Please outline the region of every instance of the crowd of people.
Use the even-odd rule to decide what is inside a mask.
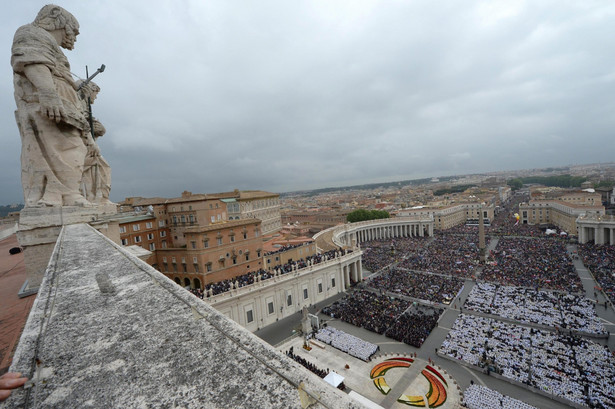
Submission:
[[[328,326],[319,330],[314,336],[318,340],[334,347],[335,348],[347,353],[352,356],[360,359],[364,361],[369,361],[374,354],[378,351],[379,346],[368,342],[350,334],[344,332],[333,327]]]
[[[192,293],[201,299],[227,292],[235,288],[239,288],[253,284],[257,281],[263,281],[271,278],[277,275],[284,275],[296,270],[308,267],[308,266],[318,264],[324,261],[332,259],[342,254],[343,249],[338,249],[316,254],[297,260],[292,260],[287,263],[276,266],[268,270],[261,269],[242,274],[229,279],[207,284],[204,291],[200,289],[190,289]],[[351,252],[350,249],[345,252]]]
[[[398,268],[390,268],[367,282],[366,285],[376,289],[428,301],[435,303],[440,303],[449,304],[454,297],[459,293],[464,284],[463,280],[456,277],[445,276],[431,273],[415,272],[410,272],[404,269]]]
[[[445,232],[436,232],[434,239],[420,249],[414,254],[410,255],[403,261],[399,265],[404,268],[415,270],[455,276],[464,278],[474,276],[479,260],[478,234],[468,235],[459,235],[449,234]]]
[[[592,243],[578,245],[578,253],[584,264],[592,273],[602,290],[610,300],[612,304],[615,304],[615,274],[615,245],[596,245]]]
[[[425,306],[419,306],[408,301],[362,289],[358,289],[342,299],[323,309],[322,313],[349,323],[408,344],[419,348],[436,325],[439,317],[444,310]]]
[[[493,319],[464,314],[460,314],[454,326],[439,349],[439,353],[485,369],[487,373],[493,371],[513,381],[518,382],[578,404],[585,405],[591,408],[615,408],[615,385],[612,381],[615,377],[615,357],[607,347],[580,337],[504,323]]]
[[[521,401],[502,394],[485,386],[473,384],[472,383],[464,392],[462,404],[469,409],[536,409],[535,407]]]
[[[367,241],[360,244],[363,250],[362,260],[364,267],[371,272],[376,272],[396,261],[400,260],[409,256],[417,251],[427,243],[427,237],[413,237],[409,238],[404,238],[386,239]]]
[[[421,307],[417,306],[411,311],[407,311],[399,317],[391,327],[385,333],[386,336],[409,345],[420,348],[427,337],[437,325],[439,317],[443,312],[442,308],[437,310],[429,307]]]
[[[497,246],[490,255],[491,262],[484,267],[480,278],[487,281],[496,282],[506,285],[552,289],[570,292],[580,292],[583,288],[570,256],[567,252],[565,242],[555,238],[543,238],[545,239],[504,237],[499,239]]]
[[[411,302],[400,299],[379,294],[366,290],[359,289],[348,294],[343,298],[328,306],[322,309],[322,313],[341,320],[356,326],[361,327],[379,334],[384,334],[388,328],[390,328],[396,320],[409,306]]]
[[[495,315],[524,323],[531,323],[560,329],[564,330],[596,335],[607,335],[606,329],[597,315],[595,302],[585,297],[575,294],[571,294],[520,287],[508,286],[502,286],[490,283],[477,283],[472,289],[465,303],[464,308],[482,313]]]
[[[294,353],[292,345],[286,353],[286,355],[306,368],[321,378],[325,378],[329,373],[329,369],[325,370],[319,368],[315,365],[304,358]],[[338,387],[338,389],[342,390],[342,391],[346,389],[346,387],[342,381]]]

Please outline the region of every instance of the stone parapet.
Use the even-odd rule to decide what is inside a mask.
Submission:
[[[117,245],[88,225],[65,225],[60,235],[20,341],[10,370],[21,372],[31,380],[26,388],[15,390],[0,408],[110,407],[259,408],[315,408],[360,408],[364,407],[261,340]]]

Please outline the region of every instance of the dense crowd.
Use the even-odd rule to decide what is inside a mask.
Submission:
[[[431,273],[413,272],[398,268],[392,268],[388,270],[368,281],[367,285],[377,289],[432,302],[449,304],[462,288],[464,281],[458,278],[440,275]]]
[[[333,327],[328,326],[319,330],[315,335],[316,340],[323,342],[364,361],[369,361],[379,348],[377,345],[370,343],[350,334],[344,332]]]
[[[424,341],[436,325],[439,317],[444,310],[427,307],[420,307],[415,305],[410,309],[411,302],[365,290],[356,290],[337,302],[323,309],[322,313],[377,333],[382,334],[413,346],[420,347]]]
[[[323,308],[322,313],[349,323],[383,335],[388,328],[392,326],[395,321],[409,306],[410,302],[396,298],[381,295],[365,290],[357,290],[347,295],[340,300],[327,307]]]
[[[410,238],[399,238],[383,240],[374,240],[361,243],[361,246],[364,252],[362,256],[362,261],[365,268],[372,272],[376,272],[396,261],[400,260],[409,256],[417,251],[427,243],[427,237],[414,237]]]
[[[296,270],[308,267],[336,257],[342,254],[342,250],[338,249],[320,253],[297,260],[294,260],[284,264],[278,265],[268,270],[261,269],[236,276],[231,279],[223,280],[218,282],[206,284],[204,292],[199,289],[192,289],[191,292],[202,299],[211,295],[217,295],[229,291],[234,288],[239,288],[253,284],[257,281],[263,281],[271,278],[277,275],[284,275]],[[351,253],[351,250],[346,251]]]
[[[472,384],[465,391],[463,397],[462,404],[469,409],[536,409],[535,407],[518,400],[502,394],[485,386]]]
[[[553,289],[571,292],[578,292],[582,290],[582,284],[567,250],[564,242],[555,238],[538,239],[505,237],[499,239],[497,246],[490,256],[493,261],[485,266],[481,275],[481,279],[507,285]]]
[[[579,257],[581,257],[585,266],[590,270],[602,290],[614,305],[615,303],[615,245],[596,245],[592,243],[578,245],[578,251]]]
[[[461,277],[469,277],[473,276],[478,265],[479,258],[478,235],[454,235],[445,233],[437,232],[434,237],[433,241],[400,263],[400,266],[409,269],[436,273]]]
[[[329,369],[325,370],[320,369],[315,365],[308,361],[304,358],[298,355],[294,354],[293,347],[291,347],[286,353],[286,355],[300,364],[321,378],[325,378],[329,373]],[[347,389],[342,381],[338,387],[338,389],[343,390]]]
[[[509,324],[483,317],[461,314],[439,349],[439,353],[497,373],[513,381],[519,382],[578,404],[586,405],[592,408],[615,408],[615,385],[612,381],[615,377],[615,358],[606,346],[578,337]]]
[[[572,331],[597,335],[608,333],[596,313],[596,305],[594,301],[580,295],[538,290],[528,288],[507,286],[501,286],[489,283],[477,283],[472,289],[464,305],[467,309],[488,314],[497,315],[501,317],[526,323],[530,323]]]
[[[437,325],[439,317],[443,313],[442,309],[436,310],[432,308],[424,307],[418,307],[413,311],[407,311],[398,318],[393,325],[384,333],[388,337],[415,347],[419,349],[427,337]]]

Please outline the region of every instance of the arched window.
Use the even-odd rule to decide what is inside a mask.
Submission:
[[[195,278],[194,281],[194,288],[199,289],[201,289],[201,284],[199,279],[197,278]]]
[[[181,281],[180,278],[176,277],[175,278],[175,282],[179,285],[181,285]]]
[[[189,278],[184,278],[184,286],[187,287],[191,287],[191,282]]]

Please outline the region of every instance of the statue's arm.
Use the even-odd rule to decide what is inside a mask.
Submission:
[[[29,64],[24,67],[23,72],[24,74],[37,90],[40,106],[40,112],[44,115],[57,122],[60,122],[62,118],[66,118],[66,113],[61,101],[56,90],[51,72],[45,64]]]

